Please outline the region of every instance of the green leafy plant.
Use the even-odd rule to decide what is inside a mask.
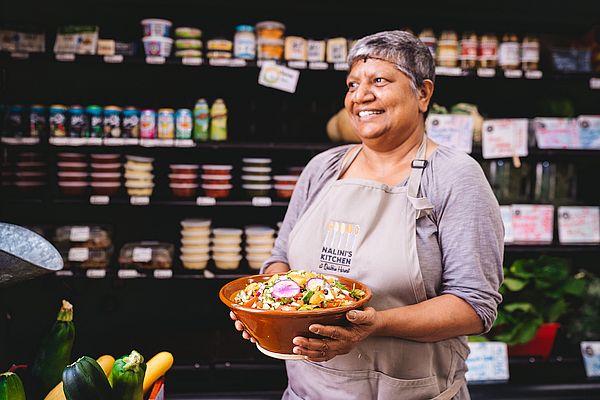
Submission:
[[[559,258],[546,256],[542,256],[537,259],[523,259],[517,260],[509,267],[504,269],[504,282],[499,291],[505,299],[499,308],[492,335],[493,340],[505,342],[510,345],[525,344],[534,338],[540,326],[544,323],[556,322],[569,311],[575,302],[584,294],[586,287],[585,274],[572,274],[566,260]]]
[[[582,306],[578,308],[578,314],[571,320],[567,326],[567,333],[569,338],[575,343],[585,341],[600,340],[600,277],[591,276],[587,288],[583,297]]]

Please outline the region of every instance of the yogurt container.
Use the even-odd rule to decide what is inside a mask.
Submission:
[[[210,258],[208,255],[201,254],[195,255],[187,254],[183,254],[179,257],[185,269],[199,270],[206,269],[207,265]]]
[[[234,256],[226,255],[212,255],[215,262],[216,267],[220,269],[227,270],[233,270],[238,268],[242,257],[241,255]]]
[[[172,26],[172,22],[168,20],[162,19],[149,18],[141,21],[143,28],[144,33],[144,37],[166,37],[170,36]]]
[[[152,36],[143,38],[144,48],[146,56],[170,57],[170,55],[173,42],[173,39],[167,37]]]

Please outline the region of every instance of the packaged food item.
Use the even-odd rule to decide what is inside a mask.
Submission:
[[[55,231],[53,241],[54,245],[60,250],[67,249],[71,247],[85,247],[91,249],[100,249],[110,247],[112,244],[112,231],[109,227],[101,225],[82,225],[78,226],[72,225],[58,227]]]
[[[194,117],[193,139],[197,141],[207,141],[209,138],[209,108],[207,103],[205,99],[201,98],[196,102],[193,113]]]
[[[211,185],[217,185],[230,184],[230,183],[232,176],[230,175],[211,175],[203,174],[202,176],[201,174],[202,181],[204,184]]]
[[[156,112],[151,109],[145,109],[141,111],[140,122],[140,137],[146,139],[152,139],[156,137]]]
[[[123,124],[122,137],[127,138],[138,138],[140,135],[140,112],[134,107],[126,107],[123,112]]]
[[[179,50],[175,52],[175,56],[178,57],[202,57],[202,51],[193,49],[188,49],[184,50]]]
[[[98,42],[97,49],[97,53],[98,55],[107,56],[111,56],[115,54],[115,41],[113,40],[103,39],[99,39]]]
[[[231,52],[223,51],[210,51],[208,52],[207,53],[207,58],[210,59],[228,59],[232,58],[232,56]]]
[[[69,137],[85,137],[88,130],[86,126],[86,119],[84,113],[84,109],[78,105],[74,105],[69,108]]]
[[[200,39],[202,35],[202,31],[200,29],[192,27],[179,27],[175,29],[175,35],[177,38],[194,39]]]
[[[270,191],[272,187],[272,185],[268,184],[243,184],[242,187],[250,197],[257,197],[268,196]]]
[[[210,219],[202,218],[189,218],[181,221],[182,229],[188,231],[209,231],[212,221]]]
[[[158,124],[157,135],[159,139],[173,139],[175,136],[174,110],[170,108],[163,108],[158,110]]]
[[[269,167],[248,167],[244,166],[246,167],[242,167],[242,172],[243,170],[244,175],[257,175],[268,176],[271,172],[272,169]]]
[[[266,254],[260,253],[262,254],[248,254],[246,255],[246,259],[248,262],[249,267],[254,270],[260,270],[260,269],[266,260],[270,257],[270,253],[264,253]]]
[[[436,53],[436,65],[444,67],[456,67],[458,63],[458,38],[456,32],[448,30],[443,31],[437,44]]]
[[[201,270],[206,269],[210,256],[203,254],[183,254],[179,257],[185,269],[197,270]]]
[[[65,267],[69,268],[100,269],[105,269],[109,266],[113,251],[113,247],[111,245],[110,247],[98,249],[91,249],[74,247],[65,251],[60,252],[65,264]],[[84,253],[80,253],[82,249]]]
[[[34,137],[41,137],[45,136],[48,128],[46,113],[46,108],[42,105],[36,105],[31,106],[29,118],[29,136]]]
[[[460,60],[460,64],[461,68],[466,69],[473,69],[477,67],[478,37],[474,32],[464,32],[462,36],[460,48],[461,49]]]
[[[222,141],[227,140],[227,109],[225,103],[222,99],[216,99],[211,108],[210,113],[210,139],[216,141]]]
[[[95,105],[91,105],[86,108],[87,121],[86,126],[88,130],[85,137],[98,138],[103,137],[103,111],[102,107]]]
[[[305,38],[294,36],[289,36],[285,38],[285,59],[288,61],[307,61],[307,42]]]
[[[173,40],[173,39],[165,37],[159,37],[153,36],[151,37],[144,37],[143,40],[144,48],[146,56],[168,57],[170,56]]]
[[[219,269],[226,270],[233,270],[239,268],[240,260],[241,262],[242,256],[240,255],[212,255],[215,262],[215,266]]]
[[[519,69],[521,65],[520,52],[520,48],[517,35],[513,33],[511,34],[503,34],[502,41],[499,46],[499,50],[498,61],[501,68],[505,70],[510,70]]]
[[[426,45],[430,51],[433,58],[435,59],[436,54],[437,40],[434,33],[432,29],[428,28],[424,28],[418,36],[422,43]]]
[[[211,197],[216,199],[220,199],[229,197],[232,186],[231,184],[202,184],[202,188],[206,196]]]
[[[271,177],[268,175],[253,175],[249,174],[251,175],[243,175],[242,178],[242,182],[245,184],[255,185],[256,184],[270,184],[271,182]]]
[[[63,194],[71,196],[79,196],[85,194],[89,185],[87,181],[59,181],[58,184],[60,190]]]
[[[115,106],[108,106],[104,108],[103,128],[104,130],[104,137],[108,137],[115,138],[121,137],[121,114],[122,110],[121,107]]]
[[[25,114],[25,107],[21,105],[14,105],[9,108],[6,125],[6,129],[9,137],[21,137],[26,136],[26,130],[27,124],[25,123],[26,119]]]
[[[276,184],[274,186],[276,193],[279,198],[287,199],[291,199],[295,185],[286,185]]]
[[[236,28],[236,33],[234,37],[234,57],[242,59],[252,60],[256,58],[256,37],[254,31],[254,27],[250,25],[238,25]]]
[[[347,39],[340,37],[338,38],[332,38],[327,40],[327,63],[343,63],[347,61],[348,47]]]
[[[62,26],[57,29],[56,40],[54,46],[54,53],[87,54],[95,54],[96,51],[99,33],[99,26]]]
[[[256,31],[258,39],[282,39],[284,35],[285,29],[285,24],[275,21],[263,21],[256,24]]]
[[[244,229],[244,233],[248,239],[272,239],[274,235],[275,231],[272,227],[257,225],[252,226],[246,226]]]
[[[280,60],[283,58],[284,50],[284,39],[260,39],[258,42],[258,60]]]
[[[184,198],[191,197],[195,196],[198,188],[198,184],[194,183],[171,183],[169,185],[174,196]]]
[[[208,40],[207,45],[207,50],[212,51],[214,51],[231,52],[233,48],[233,44],[231,40],[226,39],[222,38],[216,38],[214,39]]]
[[[486,34],[482,35],[479,43],[478,50],[478,56],[479,66],[482,68],[496,68],[497,64],[498,40],[496,36],[487,32]]]
[[[121,248],[118,260],[121,268],[157,269],[168,269],[172,267],[172,260],[174,249],[174,245],[167,243],[152,241],[137,242],[127,243]]]
[[[50,107],[49,116],[50,135],[53,137],[66,137],[67,106],[55,104]]]
[[[233,166],[231,165],[220,165],[210,164],[206,164],[201,166],[204,174],[211,175],[231,175],[231,170],[232,172]]]
[[[246,157],[242,159],[244,166],[251,167],[269,167],[273,159],[269,158],[252,158]]]
[[[310,62],[324,62],[325,60],[326,46],[326,42],[323,40],[313,40],[309,39],[307,43],[307,60]]]
[[[149,18],[141,21],[143,28],[143,33],[145,37],[153,36],[160,37],[169,37],[171,32],[172,22],[165,19]]]
[[[274,175],[273,178],[276,184],[283,185],[294,185],[298,182],[299,176],[295,175]]]
[[[92,193],[96,195],[104,195],[109,196],[113,195],[117,193],[121,186],[119,182],[91,182]]]
[[[181,50],[186,50],[191,49],[198,50],[202,48],[202,41],[197,39],[177,39],[175,43],[175,45],[176,49]]]
[[[539,70],[540,47],[539,40],[536,36],[524,36],[521,46],[521,54],[522,70]]]
[[[175,116],[176,124],[176,139],[192,139],[192,129],[193,125],[192,118],[192,111],[188,109],[178,109]]]
[[[197,171],[199,168],[199,166],[195,164],[171,164],[170,167],[172,173],[177,174],[189,175],[191,174],[197,176]]]

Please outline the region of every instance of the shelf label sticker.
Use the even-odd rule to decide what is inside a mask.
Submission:
[[[553,239],[554,206],[550,205],[528,204],[512,204],[512,218],[514,241],[525,243],[551,243]]]
[[[596,115],[592,116],[588,115],[582,115],[577,118],[577,122],[579,138],[579,144],[581,149],[600,149],[600,116]]]
[[[133,262],[146,263],[151,261],[152,259],[152,248],[146,247],[135,247],[133,250],[132,254],[132,258]]]
[[[183,57],[182,59],[182,63],[183,65],[192,66],[198,66],[202,65],[202,58],[198,57]]]
[[[507,158],[516,156],[523,157],[528,155],[528,119],[492,119],[484,121],[482,131],[482,150],[484,159]]]
[[[245,67],[247,66],[247,62],[245,59],[235,58],[231,58],[233,59],[229,59],[227,63],[227,66],[232,67],[237,67],[237,68],[241,67]]]
[[[459,67],[448,67],[436,66],[435,71],[436,75],[447,76],[460,76],[464,75],[464,74],[463,70]]]
[[[103,142],[103,139],[101,138],[87,138],[85,144],[91,146],[101,146]]]
[[[307,67],[308,66],[306,61],[290,61],[288,62],[288,66],[289,68],[300,69],[306,69]]]
[[[496,70],[492,68],[478,68],[477,71],[477,75],[478,77],[487,78],[492,78],[496,76]]]
[[[106,270],[104,269],[90,269],[86,270],[86,277],[92,279],[101,279],[106,277]]]
[[[133,205],[148,205],[150,202],[150,198],[147,196],[131,196],[130,200],[130,204]]]
[[[49,140],[49,142],[51,145],[62,146],[66,145],[66,139],[68,138],[62,137],[50,137]]]
[[[68,256],[68,261],[77,262],[84,262],[88,260],[89,258],[89,249],[84,247],[73,247],[69,249]]]
[[[428,136],[433,140],[440,144],[455,148],[468,153],[472,151],[473,136],[474,120],[472,116],[466,115],[450,115],[430,114],[426,121],[426,128]]]
[[[191,139],[175,139],[174,144],[175,147],[186,147],[184,148],[194,147],[195,145],[194,141]]]
[[[1,140],[2,143],[13,145],[35,145],[39,144],[40,140],[38,137],[2,137]]]
[[[587,377],[590,378],[596,378],[600,377],[600,341],[584,341],[580,343],[581,352]]]
[[[528,79],[542,79],[543,75],[543,72],[539,70],[527,70],[529,71],[525,71],[525,78]]]
[[[73,242],[85,242],[89,240],[90,236],[90,230],[89,226],[73,226],[70,231],[70,241]]]
[[[155,146],[160,147],[174,147],[175,140],[173,139],[156,139],[156,143]]]
[[[10,55],[11,58],[16,59],[22,60],[29,59],[29,53],[25,52],[11,52]]]
[[[577,123],[576,119],[568,118],[534,118],[533,124],[537,145],[540,149],[575,149],[580,147],[579,140],[579,135],[577,129]]]
[[[71,53],[59,53],[55,55],[55,57],[57,61],[66,62],[71,62],[75,61],[75,54]]]
[[[125,144],[125,139],[123,138],[104,138],[104,145],[109,146],[124,146]]]
[[[158,270],[154,270],[153,275],[155,279],[169,279],[173,277],[173,271],[170,269],[156,269]]]
[[[505,78],[514,79],[522,78],[523,74],[523,71],[521,70],[505,70],[504,73]]]
[[[208,270],[205,269],[203,272],[204,277],[208,279],[212,279],[215,278],[216,275],[212,272]]]
[[[103,58],[103,59],[105,63],[114,64],[122,63],[124,59],[123,55],[105,55]]]
[[[581,243],[600,243],[600,207],[590,206],[562,206],[558,208],[558,227],[559,241],[564,244]]]
[[[473,343],[468,343],[471,351],[466,361],[468,368],[466,375],[467,381],[472,382],[501,381],[507,381],[509,378],[509,373],[507,345],[501,342],[477,342]]]
[[[349,70],[349,67],[347,63],[345,62],[343,63],[334,63],[333,68],[337,71],[345,71]]]
[[[512,207],[507,205],[500,206],[501,216],[503,222],[504,228],[504,243],[510,243],[514,242],[514,237],[512,219]]]
[[[109,196],[103,195],[93,195],[91,196],[90,197],[90,204],[95,205],[108,205],[110,201],[110,200]]]
[[[158,139],[140,139],[139,144],[144,147],[155,147],[158,145],[159,141]]]
[[[117,274],[118,278],[123,279],[130,279],[137,278],[141,275],[134,269],[120,269]]]
[[[264,62],[259,74],[258,83],[264,86],[269,87],[290,93],[295,93],[300,73],[298,70],[293,69],[280,65],[276,64],[273,62]]]
[[[328,63],[324,62],[310,62],[308,66],[309,69],[312,70],[327,70],[329,67]]]
[[[197,197],[196,202],[197,205],[200,206],[212,206],[216,205],[216,199],[212,197],[207,197],[199,196],[201,197]]]
[[[590,78],[589,83],[590,90],[591,89],[600,89],[600,78],[592,77],[594,78]]]
[[[56,276],[67,277],[71,277],[74,275],[72,271],[68,270],[58,270],[60,271],[56,271],[55,274]]]
[[[212,66],[216,66],[221,67],[228,66],[229,59],[223,58],[212,58],[210,59],[209,60],[209,65]]]
[[[166,60],[165,57],[155,56],[147,56],[145,60],[147,64],[149,64],[160,65],[165,64]]]
[[[270,207],[272,204],[272,198],[268,197],[257,196],[252,198],[252,205],[256,207]]]

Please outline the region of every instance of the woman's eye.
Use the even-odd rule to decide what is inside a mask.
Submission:
[[[352,90],[357,88],[355,87],[358,87],[358,84],[355,82],[350,82],[347,84],[348,90]]]
[[[387,82],[388,81],[384,78],[378,77],[379,78],[375,78],[374,82],[377,84],[382,84]]]

